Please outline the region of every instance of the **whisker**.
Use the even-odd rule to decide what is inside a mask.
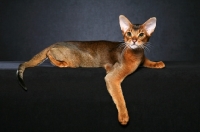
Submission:
[[[123,43],[124,45],[124,47],[121,53],[121,55],[124,55],[124,53],[128,47],[129,46],[125,43]]]
[[[121,48],[125,46],[125,45],[126,44],[122,43],[120,44],[119,44],[118,48]]]
[[[150,48],[153,47],[152,43],[148,42],[144,44],[146,46]]]
[[[122,51],[122,54],[124,52],[127,47],[127,45],[125,45]]]
[[[154,46],[149,45],[145,45],[145,47],[152,48]]]
[[[123,47],[127,44],[125,42],[121,42],[119,45],[119,48]]]
[[[138,45],[137,44],[138,48],[143,49],[143,46],[142,45]]]
[[[148,42],[143,45],[147,46],[152,47],[152,43],[150,42]]]
[[[128,48],[126,43],[124,42],[122,43],[120,43],[118,47],[119,48],[123,48],[121,52],[121,56],[123,56],[123,55],[126,50],[126,48]]]
[[[150,49],[146,46],[144,46],[144,50],[150,52]]]
[[[143,45],[145,50],[146,51],[150,52],[150,49],[154,46],[152,46],[151,42],[147,42]]]

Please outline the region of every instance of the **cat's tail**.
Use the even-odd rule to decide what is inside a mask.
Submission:
[[[44,62],[47,58],[47,54],[49,50],[50,50],[53,45],[45,49],[39,53],[35,55],[32,59],[19,65],[18,69],[16,73],[18,80],[20,86],[26,91],[27,91],[27,87],[26,87],[24,82],[23,79],[23,74],[26,68],[31,67],[37,66],[38,65]]]

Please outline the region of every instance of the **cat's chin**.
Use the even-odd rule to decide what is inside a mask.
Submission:
[[[131,44],[130,47],[132,49],[137,49],[139,47],[135,44]]]

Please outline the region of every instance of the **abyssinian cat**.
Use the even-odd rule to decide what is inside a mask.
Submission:
[[[129,117],[122,91],[121,87],[121,83],[125,78],[128,75],[132,73],[137,69],[139,65],[150,68],[163,68],[166,66],[162,61],[156,62],[151,61],[145,57],[144,52],[145,47],[149,40],[152,33],[153,33],[156,26],[156,17],[149,18],[144,24],[132,24],[125,16],[121,15],[119,17],[119,21],[122,32],[124,38],[124,42],[97,41],[78,41],[60,42],[53,44],[34,56],[32,59],[19,65],[17,72],[17,76],[20,84],[26,91],[27,89],[23,80],[23,73],[25,68],[32,67],[36,66],[44,61],[44,60],[49,59],[52,64],[58,67],[74,67],[72,68],[81,67],[104,67],[107,73],[105,77],[105,80],[108,92],[109,92],[115,104],[118,111],[118,120],[122,125],[126,125],[129,120]]]

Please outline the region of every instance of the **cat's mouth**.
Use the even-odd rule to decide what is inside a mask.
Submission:
[[[137,49],[139,46],[136,44],[131,44],[130,47],[132,49]]]
[[[130,44],[129,47],[132,49],[137,49],[139,47],[135,42],[134,44]]]
[[[131,43],[126,43],[126,46],[129,48],[134,49],[143,48],[143,44],[139,44],[138,42],[129,42]]]

